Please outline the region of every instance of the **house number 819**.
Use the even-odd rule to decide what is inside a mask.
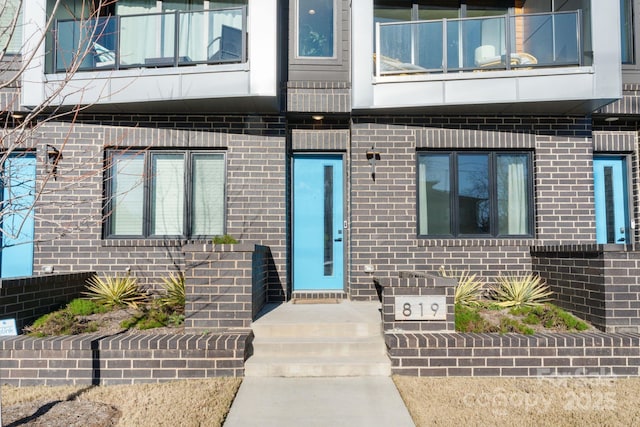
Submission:
[[[405,302],[403,308],[403,315],[406,317],[411,317],[412,313],[412,306],[409,302]],[[434,316],[436,315],[440,306],[436,303],[432,303],[430,308]],[[423,303],[419,303],[418,305],[420,309],[420,313],[419,315],[420,317],[424,317],[424,305]]]
[[[395,304],[395,320],[446,320],[446,300],[444,296],[406,296],[404,297],[396,297]]]

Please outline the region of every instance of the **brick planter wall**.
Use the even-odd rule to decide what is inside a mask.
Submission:
[[[426,274],[407,272],[400,272],[398,278],[392,278],[387,286],[383,286],[382,301],[383,327],[385,331],[393,330],[431,332],[438,331],[455,332],[454,296],[456,280]],[[446,320],[410,321],[395,319],[395,299],[403,296],[445,296],[446,306]]]
[[[0,383],[18,386],[47,385],[99,385],[145,383],[154,383],[174,380],[223,376],[244,376],[244,361],[246,357],[247,343],[252,336],[250,329],[216,334],[122,334],[111,336],[91,335],[60,337],[41,339],[22,336],[13,338],[0,337]]]
[[[0,319],[6,319],[15,318],[17,328],[19,332],[25,327],[41,316],[59,308],[73,299],[79,297],[84,290],[86,280],[95,274],[91,272],[62,274],[39,276],[0,280]]]
[[[200,244],[188,244],[183,249],[188,266],[185,272],[186,302],[185,307],[185,328],[190,333],[225,330],[229,328],[249,328],[254,317],[265,303],[270,252],[267,247],[249,244],[221,245]]]
[[[626,250],[620,245],[584,245],[566,246],[536,247],[532,249],[532,270],[545,279],[547,283],[556,294],[556,303],[563,308],[590,322],[600,329],[607,332],[640,332],[640,253]]]
[[[519,335],[513,334],[411,333],[386,333],[385,338],[391,360],[393,374],[417,376],[485,376],[528,377],[561,375],[582,376],[638,376],[640,372],[640,334],[608,334],[600,333]]]

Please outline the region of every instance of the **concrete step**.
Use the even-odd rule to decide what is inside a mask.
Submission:
[[[364,337],[377,336],[381,334],[381,326],[380,322],[375,323],[361,322],[329,322],[317,323],[307,322],[303,323],[297,322],[292,322],[264,323],[256,322],[251,326],[255,337],[280,337],[284,338],[307,337],[313,337],[317,338],[326,337]]]
[[[285,304],[267,308],[251,326],[254,334],[253,347],[253,354],[245,363],[245,377],[333,377],[356,376],[389,376],[391,368],[382,334],[379,304],[373,303],[359,303],[344,301],[338,304]]]
[[[309,357],[313,356],[322,357],[341,357],[375,355],[386,355],[386,348],[378,336],[362,337],[276,337],[263,337],[256,337],[253,342],[254,353],[263,356],[277,356],[286,355],[290,357]]]
[[[250,377],[334,377],[357,376],[389,376],[391,372],[389,358],[385,355],[380,355],[376,357],[330,357],[286,358],[254,355],[245,362],[245,376]]]

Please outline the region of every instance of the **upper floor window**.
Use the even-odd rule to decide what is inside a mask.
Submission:
[[[60,7],[56,12],[55,37],[50,36],[48,42],[54,55],[48,61],[48,69],[53,68],[54,72],[62,72],[76,67],[81,70],[114,69],[190,65],[203,63],[212,64],[231,62],[242,62],[246,60],[247,0],[233,0],[221,2],[208,2],[193,0],[171,1],[122,0],[98,10],[92,10],[76,5],[76,9]]]
[[[404,1],[376,0],[374,9],[375,35],[375,54],[376,76],[415,73],[439,73],[486,70],[583,65],[586,60],[585,53],[590,38],[583,31],[588,17],[580,2],[560,3],[542,0],[515,1],[509,0],[486,2],[475,0],[447,1],[408,0]]]
[[[217,152],[185,151],[113,151],[109,153],[109,164],[107,182],[107,202],[105,206],[106,222],[106,235],[110,237],[161,237],[168,236],[179,237],[212,236],[224,234],[225,168],[225,154]]]
[[[0,51],[5,50],[9,54],[18,54],[21,52],[22,44],[22,15],[21,0],[5,0],[0,2]]]
[[[429,152],[418,154],[418,235],[425,236],[461,237],[466,236],[489,237],[528,236],[532,235],[532,188],[531,153],[517,152]]]
[[[301,58],[335,58],[335,0],[297,0],[297,56]]]
[[[621,17],[620,21],[621,25],[621,58],[623,64],[634,64],[635,60],[634,49],[635,49],[634,36],[633,7],[633,0],[620,0],[620,9]]]

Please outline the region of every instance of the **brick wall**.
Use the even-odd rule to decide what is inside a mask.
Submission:
[[[286,219],[285,180],[286,155],[284,119],[280,116],[182,115],[93,114],[81,116],[76,122],[49,122],[38,128],[34,138],[41,147],[50,144],[61,150],[62,156],[55,179],[47,174],[43,162],[44,148],[40,154],[38,172],[43,191],[36,213],[35,233],[40,240],[35,249],[34,271],[39,271],[43,265],[52,265],[58,272],[95,271],[99,274],[114,275],[130,271],[144,286],[155,287],[172,272],[183,271],[187,268],[181,250],[184,241],[177,239],[102,239],[103,211],[104,148],[109,147],[138,148],[207,148],[225,150],[227,157],[227,175],[226,232],[242,242],[252,241],[267,244],[271,249],[272,257],[270,262],[268,296],[276,301],[286,298],[287,271],[285,264]]]
[[[592,323],[601,330],[608,332],[640,332],[640,253],[621,249],[620,245],[586,245],[582,246],[537,247],[532,249],[533,270],[545,280],[555,294],[555,300],[559,306]]]
[[[574,243],[592,243],[595,239],[595,221],[593,203],[591,121],[583,117],[554,117],[414,116],[370,117],[353,117],[350,153],[351,175],[350,232],[352,268],[350,284],[352,297],[358,299],[376,299],[375,280],[384,286],[400,271],[436,272],[441,265],[470,270],[488,282],[504,271],[531,271],[530,246],[535,244]],[[416,150],[444,150],[477,149],[530,150],[534,152],[535,201],[536,229],[532,239],[418,239],[416,208]],[[373,147],[380,152],[381,160],[377,162],[374,180],[365,153]],[[366,264],[375,268],[373,276],[364,273]]]
[[[454,306],[455,286],[457,282],[453,279],[447,279],[435,276],[409,272],[401,272],[397,278],[391,279],[389,285],[384,287],[382,291],[382,309],[383,331],[433,332],[455,332],[455,313]],[[405,296],[444,296],[446,303],[446,320],[416,320],[408,321],[396,319],[395,311],[396,299]]]
[[[224,330],[228,328],[249,328],[253,319],[263,306],[265,299],[267,269],[269,265],[269,252],[267,247],[247,244],[227,245],[194,244],[185,246],[184,250],[188,266],[185,272],[186,303],[185,308],[185,328],[190,333]]]
[[[19,386],[46,385],[50,386],[91,384],[98,385],[145,383],[153,383],[183,379],[202,378],[221,376],[243,376],[248,341],[252,335],[250,329],[216,334],[122,334],[111,336],[91,335],[37,339],[23,336],[15,338],[0,337],[0,370],[2,374],[1,383]]]
[[[41,316],[57,309],[75,298],[80,297],[82,292],[86,290],[86,280],[95,274],[90,272],[69,274],[59,274],[43,276],[0,280],[0,319],[16,319],[16,326],[19,333],[25,327]]]
[[[582,376],[638,376],[640,372],[640,334],[614,334],[592,333],[568,334],[538,334],[530,336],[513,334],[471,334],[449,333],[444,334],[430,333],[385,333],[385,339],[392,360],[392,374],[419,376],[492,376],[517,377],[539,377],[559,375]]]

